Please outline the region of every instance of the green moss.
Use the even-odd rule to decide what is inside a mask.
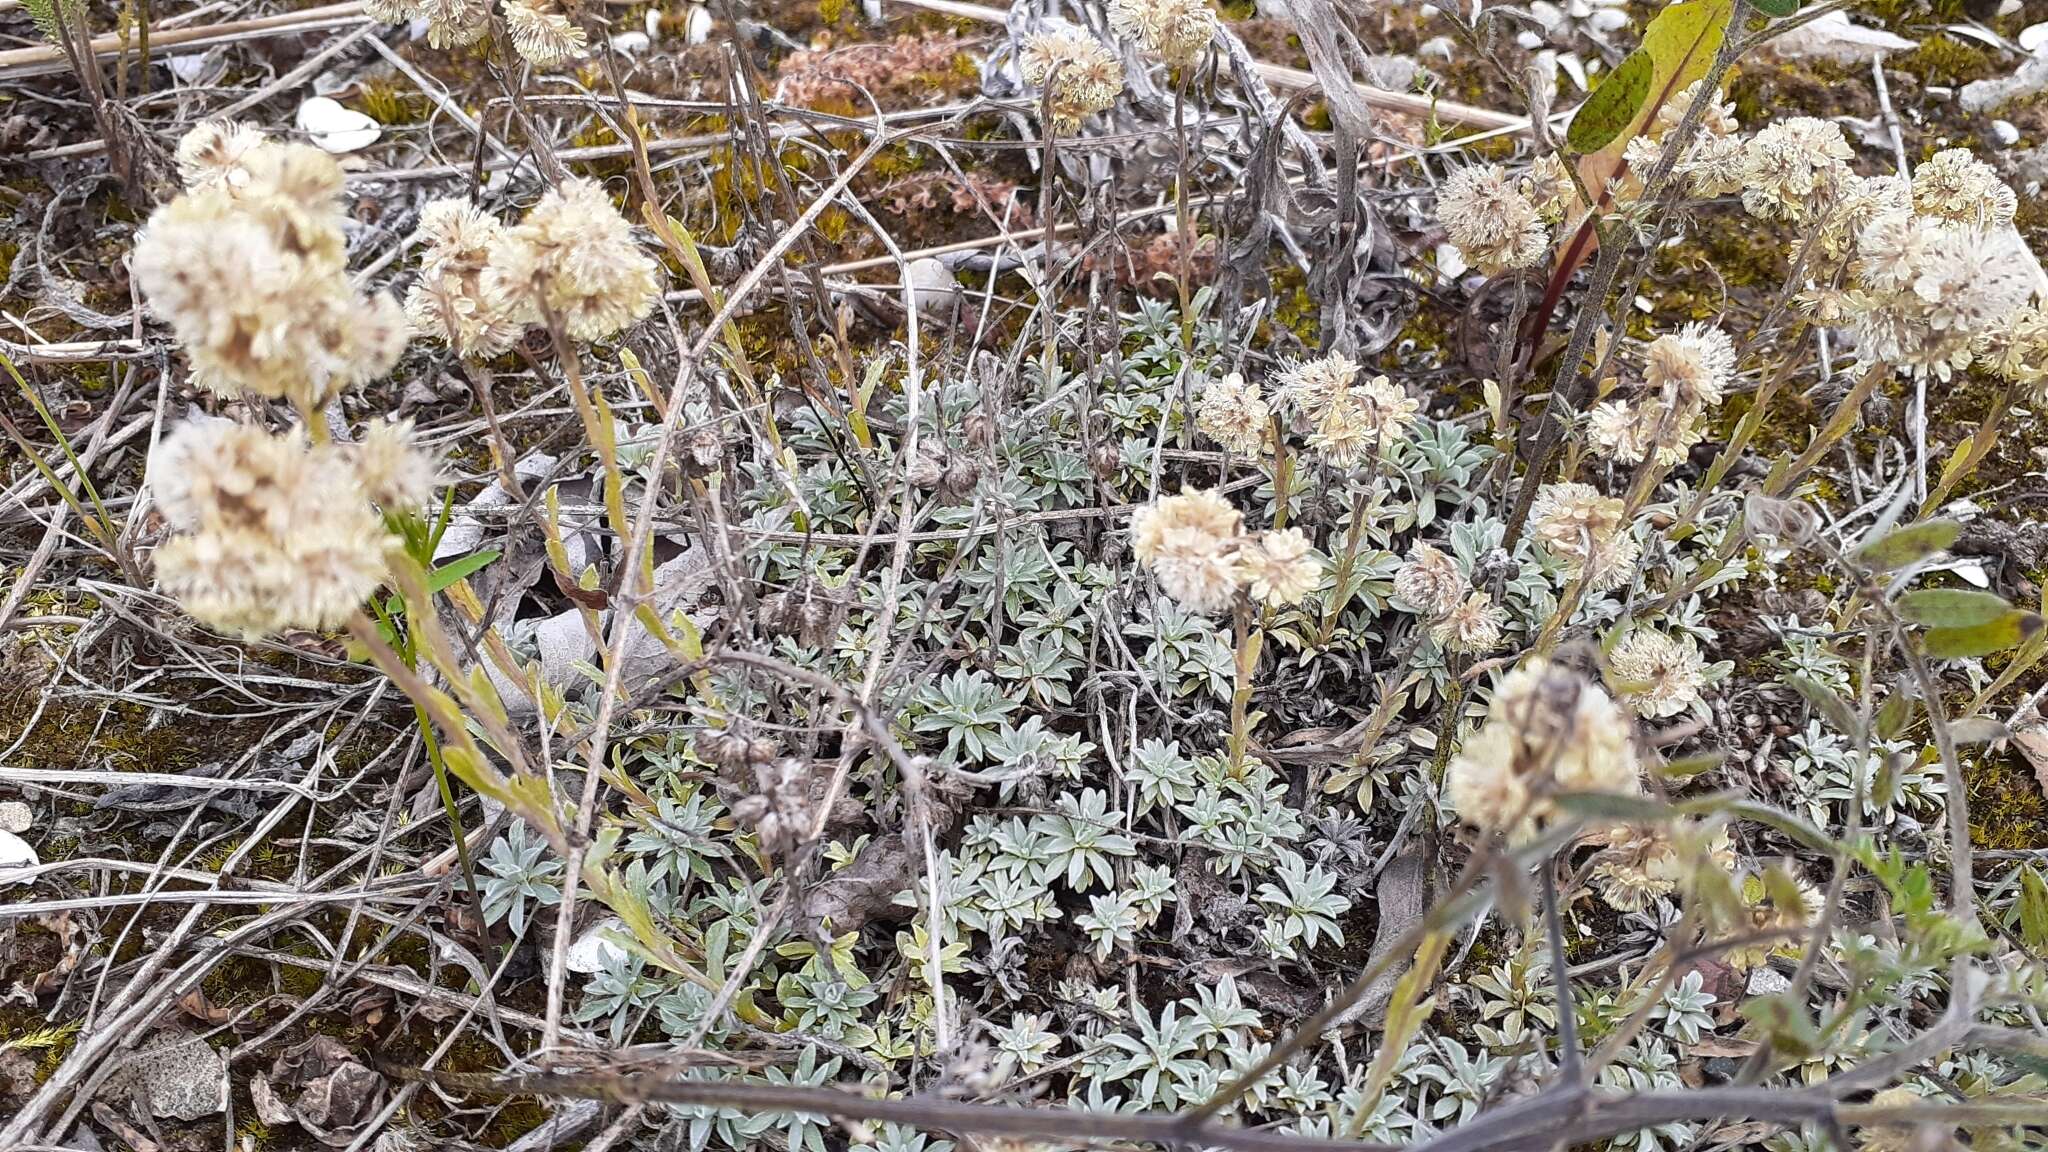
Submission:
[[[415,123],[425,118],[432,106],[432,102],[415,88],[398,82],[393,77],[379,76],[364,80],[355,99],[361,111],[380,123],[386,125]]]
[[[1901,71],[1920,78],[1925,84],[1953,86],[1990,76],[1998,67],[1986,50],[1944,33],[1931,36],[1922,41],[1919,48],[1898,58],[1894,66]]]
[[[2015,751],[1965,764],[1973,844],[1978,848],[1990,850],[2030,850],[2048,846],[2048,798],[2044,798],[2042,784]]]
[[[1320,346],[1320,310],[1306,289],[1306,276],[1291,263],[1272,273],[1272,297],[1275,302],[1269,323],[1285,329],[1296,337],[1307,348],[1314,349]]]

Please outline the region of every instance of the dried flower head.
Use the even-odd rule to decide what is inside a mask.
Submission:
[[[408,14],[408,18],[415,16],[426,20],[429,45],[438,49],[465,47],[481,41],[489,31],[489,0],[416,0]]]
[[[1567,164],[1554,153],[1547,153],[1537,158],[1519,184],[1520,192],[1536,209],[1543,223],[1554,226],[1561,223],[1578,201],[1578,191]]]
[[[1894,214],[1875,219],[1858,237],[1852,321],[1860,359],[1942,379],[1969,365],[1980,340],[2020,318],[2034,292],[2033,264],[2010,229],[1986,231],[1931,217]]]
[[[463,198],[432,201],[423,208],[412,240],[423,245],[420,274],[405,298],[405,312],[415,332],[443,340],[461,357],[485,358],[503,353],[516,343],[532,318],[531,297],[507,267],[508,244],[504,225]]]
[[[1054,132],[1073,132],[1086,117],[1111,108],[1124,87],[1123,67],[1115,52],[1084,30],[1069,26],[1031,36],[1024,45],[1019,67],[1026,82],[1043,91],[1049,89],[1048,110]]]
[[[386,296],[359,297],[348,279],[340,210],[341,172],[327,154],[303,145],[264,143],[241,152],[239,184],[225,180],[188,191],[156,211],[138,237],[130,266],[152,310],[170,324],[200,384],[224,395],[249,394],[290,400],[303,411],[316,410],[341,391],[384,374],[403,350],[407,330],[398,306]]]
[[[1695,81],[1662,104],[1647,133],[1657,138],[1678,127],[1696,102],[1705,100],[1699,123],[1699,132],[1703,138],[1717,138],[1733,136],[1740,129],[1733,102],[1720,99],[1720,92],[1706,90],[1704,81]]]
[[[1433,619],[1445,615],[1464,601],[1470,589],[1469,582],[1450,555],[1425,542],[1417,542],[1407,560],[1394,574],[1394,595],[1409,608],[1422,616]]]
[[[348,447],[358,484],[369,499],[385,511],[415,510],[431,500],[437,482],[439,466],[433,454],[419,446],[411,419],[378,420],[370,424],[359,442]]]
[[[1321,580],[1323,564],[1304,534],[1294,527],[1266,532],[1255,542],[1240,548],[1240,560],[1251,594],[1261,602],[1276,607],[1298,603],[1316,590]]]
[[[1602,592],[1628,582],[1641,550],[1623,517],[1624,505],[1620,499],[1604,496],[1590,485],[1578,481],[1546,485],[1537,495],[1530,512],[1531,533],[1543,547],[1565,564],[1569,576],[1586,578],[1588,589]]]
[[[155,552],[158,583],[194,617],[222,630],[253,636],[300,628],[333,628],[343,623],[384,578],[386,534],[344,452],[331,447],[309,448],[294,438],[274,436],[256,427],[225,423],[185,424],[170,435],[152,464],[150,480],[169,523],[181,530]]]
[[[1376,454],[1390,442],[1402,436],[1413,421],[1420,405],[1382,374],[1337,391],[1314,414],[1315,421],[1308,444],[1336,466],[1347,467],[1364,456]]]
[[[1916,211],[1951,222],[1983,228],[2002,227],[2011,223],[2017,210],[2017,197],[1992,168],[1964,148],[1950,148],[1935,153],[1911,175],[1911,199]]]
[[[1205,0],[1109,0],[1108,15],[1112,29],[1120,35],[1130,37],[1158,54],[1169,66],[1179,68],[1194,65],[1210,44],[1218,27],[1218,18]]]
[[[1153,572],[1167,595],[1191,610],[1208,614],[1230,608],[1242,576],[1237,552],[1242,524],[1242,515],[1215,490],[1201,489],[1165,497],[1135,511],[1132,528],[1132,549],[1138,561]]]
[[[1289,364],[1278,376],[1279,392],[1285,400],[1297,406],[1313,420],[1348,390],[1357,377],[1360,366],[1343,354],[1334,352],[1319,358]]]
[[[202,122],[191,129],[181,138],[176,151],[176,163],[181,182],[188,192],[218,185],[238,190],[249,183],[251,176],[245,164],[245,157],[267,143],[267,137],[259,128],[247,123],[215,120]]]
[[[1973,359],[2004,380],[2038,391],[2048,379],[2048,314],[2037,305],[2021,309],[1979,336]]]
[[[743,823],[751,827],[762,850],[772,857],[784,856],[810,836],[814,817],[809,769],[805,760],[786,756],[770,763],[755,765],[757,791],[736,801],[732,807],[733,815]]]
[[[1634,794],[1640,791],[1640,773],[1630,741],[1629,723],[1620,708],[1601,690],[1576,673],[1539,657],[1530,657],[1508,673],[1494,693],[1484,723],[1451,760],[1446,780],[1448,798],[1464,819],[1483,829],[1520,837],[1551,810],[1545,795],[1553,791]]]
[[[1795,950],[1805,929],[1814,922],[1824,904],[1821,894],[1811,883],[1796,875],[1787,877],[1784,885],[1768,885],[1758,876],[1745,877],[1741,888],[1749,923],[1736,926],[1736,931],[1745,934],[1776,933],[1778,937],[1727,949],[1723,958],[1736,969],[1745,971],[1765,964],[1773,954]],[[1782,901],[1772,895],[1773,888],[1783,889],[1788,887],[1792,890]]]
[[[634,241],[630,226],[597,182],[574,176],[546,194],[508,234],[500,258],[509,282],[533,286],[547,311],[559,319],[570,339],[593,342],[614,335],[649,314],[659,288],[655,263]]]
[[[529,63],[537,67],[549,66],[582,51],[588,43],[583,29],[543,0],[503,0],[501,6],[509,36],[516,52]]]
[[[1472,654],[1483,654],[1500,647],[1507,620],[1505,609],[1494,603],[1488,592],[1474,591],[1431,625],[1431,637],[1444,650]]]
[[[1608,654],[1608,671],[1625,703],[1639,715],[1648,718],[1669,717],[1688,710],[1700,701],[1705,679],[1705,663],[1694,639],[1688,635],[1675,639],[1645,626],[1631,630]]]
[[[1264,447],[1269,431],[1271,411],[1256,384],[1248,384],[1239,373],[1231,373],[1221,378],[1211,380],[1204,389],[1196,413],[1196,426],[1227,451],[1236,455],[1257,456]]]
[[[1591,446],[1599,455],[1622,464],[1633,465],[1646,459],[1656,444],[1659,428],[1665,424],[1662,406],[1654,400],[1632,401],[1610,400],[1599,403],[1587,415],[1587,431]],[[1668,461],[1660,451],[1660,462],[1675,463],[1675,459]]]
[[[1791,117],[1766,126],[1751,138],[1745,149],[1742,172],[1743,198],[1745,209],[1759,218],[1801,222],[1818,216],[1848,173],[1847,163],[1854,153],[1838,126],[1828,121],[1810,117]]]
[[[1734,854],[1725,824],[1703,835],[1698,828],[1657,824],[1638,826],[1619,826],[1606,831],[1603,848],[1594,856],[1591,878],[1604,901],[1621,912],[1637,912],[1677,890],[1696,866],[1725,872],[1734,866]]]
[[[1725,333],[1710,325],[1696,322],[1688,324],[1678,332],[1660,336],[1648,348],[1645,381],[1648,387],[1661,393],[1675,403],[1685,404],[1695,401],[1711,406],[1723,401],[1734,379],[1738,359],[1732,341]]]
[[[1548,244],[1548,231],[1536,206],[1520,191],[1501,165],[1489,163],[1465,167],[1450,175],[1438,192],[1438,218],[1450,238],[1471,265],[1488,274],[1532,266],[1541,260]]]

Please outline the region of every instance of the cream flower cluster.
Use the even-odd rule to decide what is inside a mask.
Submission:
[[[1428,621],[1432,639],[1444,650],[1478,654],[1494,650],[1501,644],[1507,622],[1506,612],[1486,592],[1474,590],[1452,557],[1430,544],[1417,541],[1408,560],[1395,571],[1393,583],[1396,600]]]
[[[1543,486],[1532,505],[1529,523],[1532,537],[1564,566],[1568,577],[1584,578],[1589,591],[1606,591],[1628,583],[1640,554],[1640,546],[1629,531],[1622,499],[1604,496],[1591,485],[1580,482],[1562,482]]]
[[[1756,217],[1811,226],[1819,253],[1850,262],[1845,287],[1810,287],[1798,300],[1816,322],[1850,327],[1862,362],[1945,380],[1978,361],[2014,383],[2039,386],[2048,354],[2048,330],[2037,307],[2034,266],[2011,227],[2017,197],[1988,166],[1962,148],[1939,151],[1906,180],[1895,176],[1861,177],[1848,168],[1854,152],[1835,124],[1808,117],[1795,117],[1766,127],[1745,144],[1741,174],[1744,206]]]
[[[198,383],[224,396],[250,395],[289,400],[303,411],[317,410],[342,391],[382,375],[394,364],[406,344],[406,326],[397,304],[384,295],[361,296],[349,282],[342,224],[342,175],[333,158],[313,147],[271,142],[247,126],[207,123],[191,129],[178,148],[178,167],[188,187],[152,215],[137,239],[131,262],[133,275],[151,310],[170,325]]]
[[[462,200],[439,200],[424,207],[414,239],[423,246],[420,275],[407,296],[406,314],[417,331],[441,339],[461,355],[486,357],[507,350],[529,326],[554,316],[572,340],[590,341],[608,338],[648,315],[660,290],[656,264],[633,239],[631,227],[597,182],[572,177],[543,196],[516,227],[508,227]]]
[[[1360,366],[1339,352],[1289,366],[1280,376],[1281,393],[1302,412],[1310,424],[1308,445],[1337,467],[1346,467],[1379,453],[1385,445],[1403,436],[1415,419],[1421,405],[1383,375],[1359,381]]]
[[[1735,865],[1735,856],[1726,825],[1718,825],[1710,832],[1661,824],[1641,826],[1620,826],[1608,830],[1593,860],[1591,878],[1603,901],[1621,912],[1643,911],[1655,901],[1676,891],[1691,875],[1696,866],[1729,873]]]
[[[2015,332],[2022,331],[2035,290],[2034,268],[2011,229],[1979,227],[1936,216],[1893,213],[1874,220],[1859,233],[1852,272],[1855,287],[1843,300],[1861,360],[1945,380],[1983,353],[1995,368],[2006,360]]]
[[[1438,193],[1438,221],[1468,263],[1488,275],[1535,265],[1542,259],[1550,241],[1543,214],[1500,164],[1484,163],[1461,168],[1446,179]]]
[[[1262,603],[1278,607],[1298,602],[1317,589],[1324,564],[1300,530],[1288,528],[1251,535],[1244,533],[1241,514],[1213,489],[1193,489],[1160,499],[1135,511],[1132,524],[1132,550],[1141,564],[1152,572],[1167,595],[1192,611],[1211,614],[1229,610],[1241,588]]]
[[[1608,186],[1610,201],[1615,208],[1639,204],[1648,189],[1646,181],[1653,175],[1668,146],[1667,136],[1679,126],[1694,104],[1704,99],[1698,129],[1674,164],[1673,175],[1693,198],[1711,198],[1740,190],[1744,143],[1736,134],[1739,128],[1732,103],[1721,100],[1718,92],[1708,92],[1697,81],[1664,103],[1642,132],[1630,138],[1624,146],[1621,169]],[[1579,202],[1574,186],[1571,203]]]
[[[1665,718],[1684,712],[1699,702],[1706,679],[1706,665],[1696,643],[1690,635],[1676,639],[1646,627],[1637,627],[1621,639],[1608,654],[1607,665],[1611,680],[1627,706],[1644,718]]]
[[[343,624],[385,577],[388,536],[373,499],[390,507],[425,501],[433,482],[433,463],[412,443],[409,423],[374,425],[360,445],[306,445],[294,435],[277,436],[255,427],[223,422],[192,422],[175,429],[152,460],[149,480],[174,535],[156,550],[158,584],[192,616],[218,629],[251,637],[294,629],[327,629]]]
[[[1695,323],[1654,340],[1647,351],[1643,394],[1634,401],[1611,400],[1595,406],[1587,421],[1594,449],[1622,464],[1636,464],[1654,454],[1660,464],[1676,464],[1705,436],[1705,413],[1724,399],[1734,380],[1737,358],[1731,339],[1710,325]]]
[[[511,45],[520,57],[537,67],[551,66],[587,48],[586,33],[548,0],[501,0],[500,9]],[[386,23],[403,23],[418,19],[425,23],[430,45],[436,48],[464,47],[481,41],[490,32],[490,0],[366,0],[365,11],[373,19]]]
[[[1854,156],[1853,150],[1837,125],[1815,117],[1792,117],[1768,125],[1746,141],[1739,170],[1745,210],[1762,219],[1804,223],[1825,211],[1838,185],[1849,175],[1848,161]]]
[[[1246,382],[1239,373],[1232,373],[1207,383],[1197,406],[1195,418],[1197,428],[1233,455],[1257,457],[1263,449],[1270,434],[1271,409],[1257,385]]]
[[[1554,810],[1549,797],[1556,792],[1639,793],[1640,775],[1627,716],[1604,691],[1573,671],[1539,657],[1530,657],[1511,670],[1494,692],[1484,721],[1448,763],[1446,798],[1465,821],[1481,829],[1519,839]]]
[[[1110,109],[1125,86],[1122,65],[1115,52],[1084,30],[1070,26],[1032,35],[1024,45],[1019,65],[1025,82],[1047,93],[1051,128],[1057,132],[1073,132],[1086,117]]]
[[[1205,0],[1110,0],[1108,11],[1111,28],[1118,34],[1135,40],[1156,53],[1170,66],[1180,68],[1195,64],[1212,41],[1219,25],[1217,15]]]

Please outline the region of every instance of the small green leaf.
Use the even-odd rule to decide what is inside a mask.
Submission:
[[[1725,760],[1724,755],[1716,750],[1668,761],[1656,769],[1657,775],[1667,779],[1684,779],[1704,773],[1720,766]]]
[[[1901,769],[1913,760],[1905,753],[1895,753],[1881,758],[1871,786],[1871,801],[1879,809],[1889,808],[1897,798]]]
[[[1923,637],[1927,655],[1939,658],[1960,658],[1979,657],[2018,646],[2039,631],[2042,625],[2042,617],[2036,613],[2014,609],[1986,623],[1967,627],[1929,629]]]
[[[1781,18],[1795,14],[1801,6],[1800,0],[1751,0],[1752,7],[1769,16]]]
[[[1896,687],[1887,697],[1883,705],[1879,708],[1875,721],[1876,736],[1881,740],[1888,741],[1898,738],[1914,720],[1918,711],[1916,698],[1909,692]]]
[[[1575,153],[1597,152],[1612,142],[1634,122],[1648,94],[1654,74],[1654,62],[1648,50],[1639,49],[1632,53],[1589,96],[1574,115],[1567,129],[1567,145]]]
[[[1986,624],[2005,614],[2012,606],[1993,593],[1962,589],[1921,589],[1906,593],[1898,599],[1896,606],[1902,618],[1926,627],[1965,628]]]
[[[2021,939],[2035,953],[2048,949],[2048,882],[2033,865],[2027,865],[2020,874],[2020,890],[2017,902],[2018,932]]]
[[[1841,853],[1840,843],[1806,820],[1771,806],[1751,801],[1742,801],[1731,804],[1728,809],[1731,814],[1767,825],[1832,857]]]
[[[1557,807],[1572,815],[1633,824],[1667,823],[1676,819],[1682,814],[1669,804],[1640,796],[1595,792],[1565,792],[1554,797]]]
[[[430,594],[443,591],[485,567],[499,558],[502,553],[497,550],[485,550],[461,558],[436,568],[428,576],[427,587]]]
[[[1828,686],[1802,675],[1792,674],[1785,677],[1786,682],[1819,711],[1838,732],[1853,739],[1859,735],[1861,726],[1857,715],[1845,699]]]
[[[1961,524],[1953,520],[1937,519],[1898,528],[1877,540],[1866,543],[1855,551],[1853,558],[1864,565],[1880,570],[1896,569],[1936,553],[1952,544],[1961,531]]]

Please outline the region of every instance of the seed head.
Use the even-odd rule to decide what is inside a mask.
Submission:
[[[158,583],[194,617],[219,629],[252,637],[292,629],[326,629],[342,625],[384,578],[386,534],[345,453],[332,447],[310,448],[298,441],[241,424],[189,424],[167,438],[149,473],[168,522],[180,531],[155,552]]]
[[[1450,238],[1471,265],[1490,275],[1507,270],[1533,266],[1541,260],[1549,242],[1541,214],[1499,164],[1486,163],[1459,169],[1444,182],[1438,196],[1438,218]]]
[[[1218,26],[1217,16],[1204,0],[1109,0],[1108,15],[1112,29],[1120,35],[1130,37],[1157,53],[1168,66],[1179,68],[1194,65],[1213,39]]]
[[[1296,528],[1287,528],[1266,532],[1255,542],[1240,548],[1240,558],[1251,594],[1265,605],[1284,606],[1299,602],[1315,591],[1321,580],[1323,565],[1307,538]]]
[[[510,281],[533,287],[573,340],[592,341],[608,338],[648,315],[658,291],[655,262],[634,242],[630,226],[597,182],[574,176],[546,194],[509,233],[500,260]]]
[[[1134,513],[1132,533],[1133,551],[1140,563],[1152,570],[1166,594],[1191,610],[1208,614],[1229,609],[1239,586],[1241,574],[1237,555],[1242,516],[1215,490],[1184,490],[1180,495],[1164,497]]]
[[[1044,91],[1050,85],[1048,106],[1054,132],[1072,133],[1086,117],[1111,108],[1124,87],[1123,67],[1115,52],[1084,30],[1070,26],[1034,35],[1024,45],[1019,66],[1026,82]]]

